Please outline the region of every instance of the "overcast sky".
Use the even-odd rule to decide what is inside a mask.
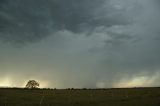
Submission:
[[[160,4],[159,0],[0,0],[0,86],[12,86],[20,87],[24,86],[27,81],[31,79],[34,79],[40,82],[41,87],[62,88],[77,87],[81,88],[85,87],[89,88],[120,87],[130,87],[153,86],[159,86],[160,76],[160,8]]]

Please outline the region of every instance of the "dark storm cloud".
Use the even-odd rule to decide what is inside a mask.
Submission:
[[[20,72],[15,77],[25,73],[23,80],[27,80],[30,78],[35,78],[52,82],[57,81],[57,87],[111,87],[142,86],[148,86],[157,85],[159,74],[160,53],[159,46],[159,17],[160,17],[158,4],[156,0],[151,1],[149,0],[135,0],[137,1],[129,0],[13,0],[0,0],[0,38],[2,42],[0,46],[1,50],[1,69],[6,71],[0,74],[8,73],[5,75],[14,77],[13,72]],[[10,46],[6,42],[16,45],[29,43],[27,45],[23,45],[23,48],[18,49]],[[52,87],[56,85],[53,84],[47,84]]]
[[[130,23],[133,20],[130,18],[124,17],[125,11],[127,14],[127,10],[118,10],[110,5],[110,0],[72,0],[45,0],[47,1],[41,0],[13,0],[15,1],[8,0],[4,0],[6,1],[1,0],[0,9],[0,24],[1,22],[0,29],[0,37],[2,40],[11,42],[15,43],[19,43],[32,42],[45,37],[49,35],[51,31],[55,31],[64,29],[79,33],[83,31],[92,31],[95,27],[100,26],[105,26],[109,27],[113,25],[122,25]],[[131,17],[132,13],[127,15]],[[139,7],[140,8],[141,7],[137,6],[137,11]]]
[[[53,24],[50,22],[50,18],[46,7],[43,6],[43,3],[45,6],[45,2],[44,4],[43,1],[36,2],[34,1],[25,1],[17,0],[13,1],[9,0],[6,0],[5,2],[1,4],[0,15],[0,19],[1,27],[0,36],[2,40],[11,42],[16,43],[23,43],[27,41],[33,41],[41,38],[48,35],[48,28],[49,24]]]

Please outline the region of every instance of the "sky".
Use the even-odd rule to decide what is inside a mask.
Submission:
[[[160,39],[160,4],[159,0],[0,0],[0,86],[20,87],[24,87],[28,80],[33,79],[39,82],[41,87],[54,88],[100,88],[123,87],[137,87],[156,86],[160,86]]]

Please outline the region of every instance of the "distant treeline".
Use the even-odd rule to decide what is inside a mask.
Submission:
[[[51,88],[31,88],[33,89],[27,88],[13,87],[0,87],[0,89],[12,89],[25,90],[104,90],[117,89],[147,89],[156,88],[160,88],[160,87],[140,87],[126,88],[67,88],[63,89]]]

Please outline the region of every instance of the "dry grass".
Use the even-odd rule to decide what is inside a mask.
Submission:
[[[132,89],[116,89],[96,90],[36,90],[18,89],[0,89],[0,106],[160,106],[160,88],[134,88]]]

